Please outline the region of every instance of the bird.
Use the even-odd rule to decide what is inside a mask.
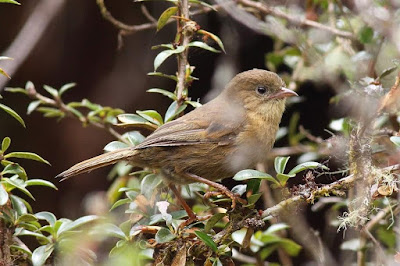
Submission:
[[[148,136],[138,145],[109,152],[81,162],[71,167],[57,176],[64,179],[102,167],[122,161],[126,161],[134,166],[151,168],[159,170],[165,182],[170,188],[188,214],[187,225],[198,218],[183,199],[174,184],[187,184],[197,182],[204,183],[216,189],[232,199],[232,208],[236,207],[236,202],[244,201],[220,183],[214,182],[217,180],[232,177],[240,170],[252,168],[258,163],[265,162],[273,145],[285,107],[286,97],[299,96],[296,92],[287,88],[284,82],[276,73],[261,69],[252,69],[238,74],[230,81],[218,96],[209,102],[176,119],[161,126]]]

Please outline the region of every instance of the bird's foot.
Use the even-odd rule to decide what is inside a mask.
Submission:
[[[204,194],[204,198],[207,199],[208,199],[213,196],[224,195],[225,195],[231,199],[232,201],[232,203],[231,208],[234,209],[236,208],[237,201],[243,205],[247,204],[247,201],[241,198],[239,194],[234,193],[227,188],[223,188],[225,189],[221,189],[221,191],[210,191]]]
[[[187,226],[194,222],[200,221],[204,221],[207,220],[213,216],[211,215],[201,216],[197,216],[195,215],[193,216],[189,216],[189,218],[185,221],[180,224],[178,228],[178,231],[181,231]]]

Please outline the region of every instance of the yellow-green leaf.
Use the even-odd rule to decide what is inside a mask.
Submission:
[[[24,127],[26,127],[25,124],[24,120],[18,115],[19,114],[14,111],[14,110],[7,106],[2,104],[0,104],[0,109],[2,109],[9,114],[14,118]]]
[[[173,15],[178,11],[178,7],[174,6],[175,7],[171,7],[165,10],[160,16],[157,23],[157,31],[158,31],[164,27],[172,15]]]

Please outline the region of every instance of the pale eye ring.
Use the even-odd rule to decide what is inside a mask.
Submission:
[[[260,95],[265,95],[267,91],[267,89],[263,86],[259,86],[256,88],[256,92]]]

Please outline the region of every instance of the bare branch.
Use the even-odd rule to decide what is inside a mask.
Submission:
[[[52,21],[61,10],[66,2],[66,0],[41,0],[36,6],[15,39],[11,45],[3,54],[14,59],[9,61],[2,61],[2,66],[10,76],[14,75],[42,38],[46,30]],[[0,93],[3,89],[8,82],[8,79],[0,79]]]
[[[349,39],[354,40],[356,39],[354,35],[350,32],[337,29],[314,21],[303,18],[293,16],[286,13],[276,8],[271,7],[264,3],[247,0],[237,0],[236,2],[245,6],[254,8],[259,11],[266,15],[270,15],[281,18],[285,19],[291,23],[298,26],[306,26],[315,28],[326,31],[338,36]]]

